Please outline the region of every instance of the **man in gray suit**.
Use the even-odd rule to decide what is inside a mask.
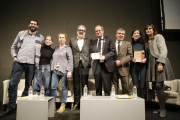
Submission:
[[[80,81],[82,81],[82,91],[85,84],[86,85],[88,86],[88,84],[89,70],[91,66],[89,51],[89,48],[91,41],[89,38],[85,37],[86,31],[86,27],[83,25],[79,25],[77,31],[77,37],[75,37],[71,38],[69,44],[72,49],[73,55],[74,64],[73,77],[74,95],[74,107],[69,111],[71,111],[81,108],[79,107],[80,103]],[[83,91],[82,92],[83,94]]]
[[[121,80],[122,87],[123,93],[124,94],[129,94],[129,63],[131,60],[133,56],[132,53],[132,46],[130,42],[126,41],[124,41],[125,35],[125,30],[121,28],[120,27],[117,31],[116,36],[117,39],[115,43],[116,53],[114,59],[115,59],[116,69],[113,76],[112,81],[112,82],[115,86],[116,95],[118,93],[119,85],[119,77]]]

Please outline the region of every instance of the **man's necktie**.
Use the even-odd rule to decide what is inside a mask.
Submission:
[[[120,54],[120,41],[118,41],[118,54]]]
[[[98,45],[97,52],[101,52],[101,41],[104,39],[100,39]]]

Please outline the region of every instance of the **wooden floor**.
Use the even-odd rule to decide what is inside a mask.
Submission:
[[[148,107],[146,109],[146,120],[179,120],[180,118],[180,106],[172,105],[166,105],[167,115],[165,118],[159,118],[158,114],[153,114],[152,111],[158,109],[158,104],[156,103],[155,103],[148,105]],[[50,120],[80,120],[80,110],[72,111],[74,112],[69,112],[70,108],[70,104],[68,104],[66,109],[64,113],[62,114],[55,113],[55,116],[54,117],[47,119]],[[15,113],[13,114],[3,118],[0,118],[0,120],[16,120],[16,115]],[[2,110],[3,106],[0,105],[0,112],[4,111]],[[59,107],[59,105],[56,106]]]

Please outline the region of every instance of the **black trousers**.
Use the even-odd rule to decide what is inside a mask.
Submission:
[[[79,66],[76,68],[74,68],[73,73],[73,79],[74,93],[74,103],[79,105],[80,103],[80,95],[81,97],[80,88],[80,81],[82,81],[82,94],[83,96],[83,91],[84,85],[87,85],[88,88],[88,84],[89,70],[91,68],[84,68],[81,60],[80,59]]]
[[[110,95],[111,87],[111,82],[112,72],[109,72],[106,67],[104,63],[100,63],[100,71],[98,73],[94,72],[97,74],[94,74],[95,82],[96,92],[96,96],[102,96],[102,82],[104,86],[104,90],[105,96],[109,96]]]

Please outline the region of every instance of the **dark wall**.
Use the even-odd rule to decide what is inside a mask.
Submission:
[[[143,29],[145,25],[149,23],[154,23],[160,31],[160,21],[159,23],[160,16],[160,12],[158,4],[159,0],[95,0],[43,0],[32,0],[28,1],[24,0],[13,0],[15,1],[7,0],[0,0],[0,21],[1,25],[0,30],[0,48],[1,52],[0,63],[1,66],[0,71],[0,101],[2,101],[2,82],[6,79],[10,79],[10,75],[12,67],[13,60],[10,54],[10,48],[16,36],[19,31],[27,29],[28,24],[29,20],[34,19],[38,19],[40,27],[38,30],[43,36],[50,35],[54,38],[54,42],[52,46],[53,48],[59,44],[57,40],[57,34],[61,32],[66,32],[68,36],[67,45],[70,38],[76,36],[76,32],[78,24],[84,24],[87,28],[87,32],[86,36],[95,39],[94,27],[99,24],[104,26],[105,31],[105,35],[110,36],[115,40],[115,34],[117,29],[121,27],[126,30],[126,35],[125,40],[130,41],[131,37],[131,31],[137,28],[141,30],[144,35]],[[167,44],[170,55],[168,55],[172,63],[173,69],[175,73],[176,78],[180,78],[180,76],[177,72],[179,67],[177,63],[177,58],[179,54],[175,48],[176,46],[178,49],[179,42],[176,41],[174,36],[171,40],[168,40]],[[90,76],[92,79],[92,72],[90,72]],[[22,78],[25,76],[23,74]]]
[[[180,56],[180,38],[179,36],[180,32],[176,31],[172,32],[162,31],[161,24],[161,16],[159,11],[160,9],[160,4],[159,0],[150,0],[151,14],[152,22],[155,26],[158,32],[163,35],[166,41],[167,48],[168,50],[168,57],[171,63],[175,77],[176,79],[180,78],[179,70],[180,66],[179,62]]]

